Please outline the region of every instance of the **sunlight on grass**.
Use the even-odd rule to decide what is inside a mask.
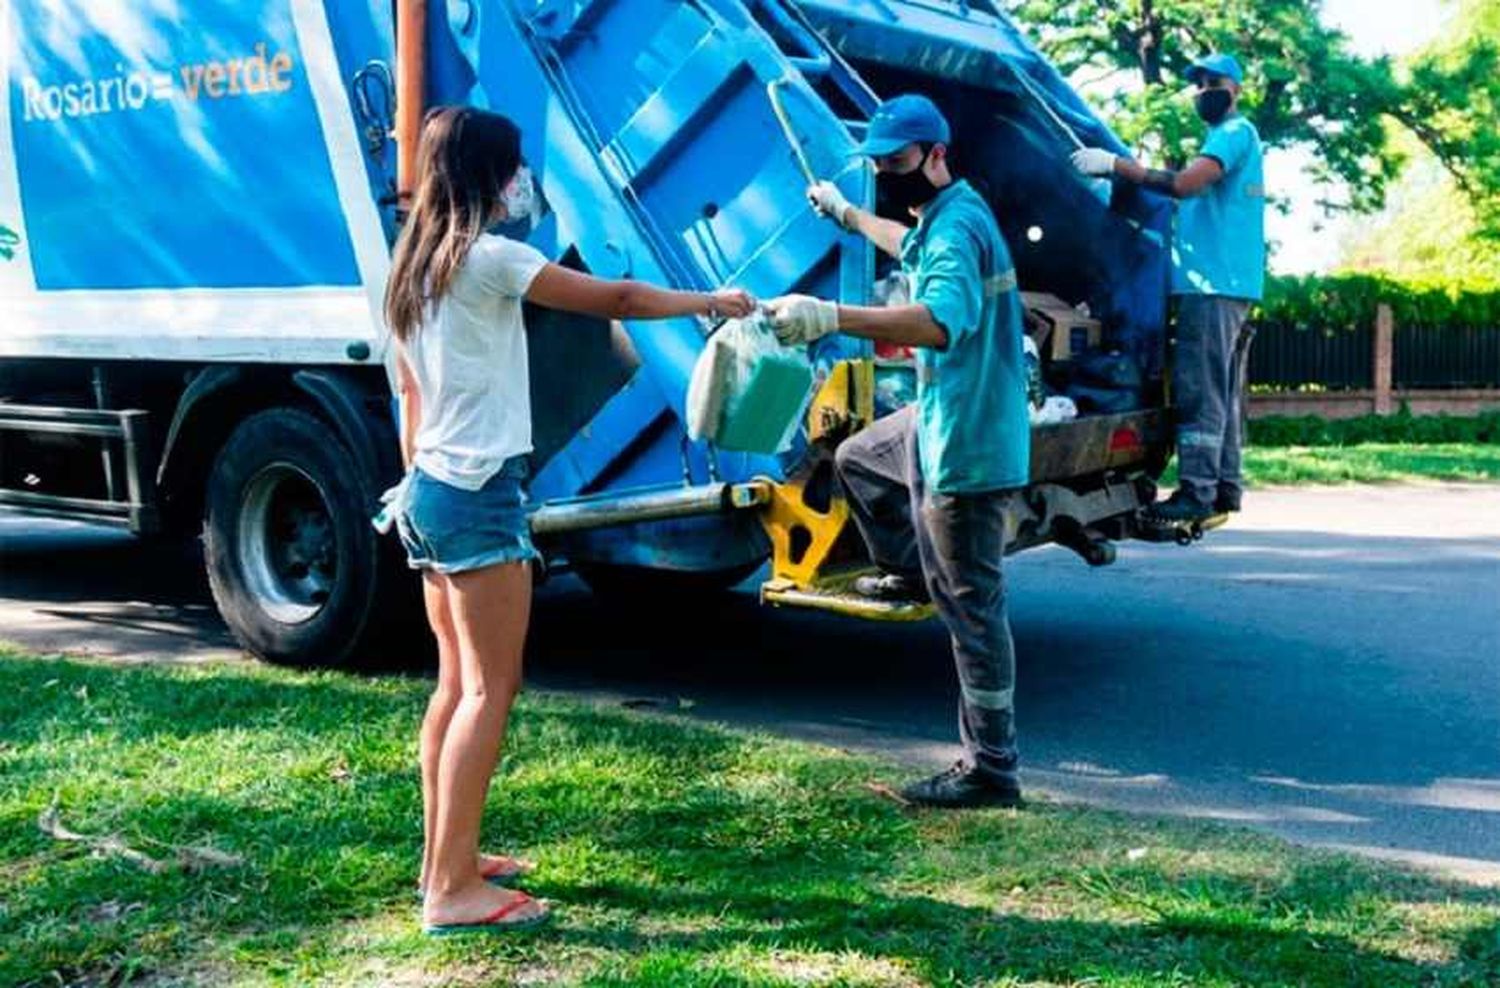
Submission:
[[[1500,480],[1500,446],[1480,444],[1411,445],[1374,443],[1348,446],[1247,447],[1244,451],[1244,470],[1248,486],[1455,481],[1483,482]],[[1158,483],[1167,491],[1177,484],[1177,464],[1175,458]]]
[[[899,778],[891,766],[817,747],[544,696],[524,699],[488,819],[487,846],[523,853],[539,863],[528,889],[557,903],[557,921],[541,931],[444,943],[420,935],[412,890],[420,830],[414,735],[428,683],[299,673],[252,665],[121,668],[0,653],[0,984],[103,982],[482,984],[505,982],[608,984],[1167,984],[1482,984],[1500,974],[1500,893],[1456,886],[1364,861],[1299,850],[1244,832],[1051,805],[959,815],[911,812],[869,792],[866,782]],[[85,835],[109,836],[166,864],[160,872],[41,833],[36,818],[55,802],[62,824]],[[238,857],[238,865],[180,864],[174,855],[187,845]]]
[[[1348,447],[1296,447],[1247,449],[1245,456],[1247,474],[1253,484],[1320,484],[1362,482],[1392,482],[1421,480],[1474,481],[1500,480],[1500,446],[1455,444],[1420,446],[1381,444],[1365,444]]]

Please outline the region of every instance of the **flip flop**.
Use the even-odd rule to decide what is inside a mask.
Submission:
[[[447,924],[424,924],[423,933],[432,936],[448,936],[472,934],[501,934],[516,930],[530,929],[545,923],[551,917],[550,909],[543,905],[541,911],[530,917],[518,920],[504,921],[504,917],[537,900],[523,892],[518,892],[515,899],[476,922]]]
[[[499,864],[494,865],[487,871],[482,871],[481,876],[486,882],[499,887],[509,887],[516,881],[530,872],[532,868],[514,859],[508,859],[516,862],[516,868],[508,869]],[[418,898],[425,898],[425,889],[419,883],[415,888],[415,893]]]
[[[492,884],[503,885],[512,882],[529,873],[532,869],[524,863],[516,859],[505,857],[516,866],[508,869],[501,863],[496,863],[488,871],[481,871],[481,877]]]

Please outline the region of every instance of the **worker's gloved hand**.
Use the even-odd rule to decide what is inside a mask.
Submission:
[[[821,181],[807,187],[807,198],[819,215],[830,218],[847,230],[853,230],[851,223],[852,205],[832,182]]]
[[[707,315],[711,318],[743,318],[755,310],[756,302],[750,294],[742,289],[723,289],[710,294]]]
[[[1095,177],[1107,177],[1113,175],[1117,156],[1113,153],[1100,148],[1084,148],[1072,153],[1071,160],[1075,168],[1084,175]]]
[[[836,303],[822,300],[811,296],[794,294],[779,297],[766,301],[765,308],[772,328],[781,343],[788,346],[809,343],[838,330],[838,309]]]

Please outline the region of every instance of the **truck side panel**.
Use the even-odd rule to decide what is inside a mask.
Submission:
[[[384,274],[386,249],[325,12],[314,0],[285,0],[255,5],[199,5],[186,17],[168,0],[120,5],[63,0],[42,6],[8,5],[2,64],[7,95],[0,135],[10,145],[0,159],[0,221],[18,233],[14,257],[0,264],[0,288],[10,316],[0,330],[0,355],[314,362],[348,362],[351,342],[377,343],[373,303]]]

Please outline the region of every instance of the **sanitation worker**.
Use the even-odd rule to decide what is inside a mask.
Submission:
[[[1176,335],[1172,363],[1173,404],[1176,411],[1180,486],[1171,496],[1147,509],[1146,519],[1168,524],[1194,523],[1215,514],[1240,511],[1243,489],[1241,462],[1241,400],[1251,333],[1246,321],[1248,310],[1262,295],[1266,255],[1264,228],[1265,193],[1262,144],[1254,125],[1239,112],[1244,73],[1236,59],[1222,52],[1198,60],[1187,71],[1187,79],[1196,86],[1195,109],[1209,128],[1200,155],[1182,172],[1152,169],[1097,147],[1078,150],[1072,163],[1084,174],[1128,181],[1179,200],[1171,256]]]
[[[921,95],[900,95],[880,105],[860,150],[874,163],[877,214],[852,206],[832,183],[820,182],[807,191],[815,209],[899,260],[913,287],[911,304],[884,308],[851,306],[802,295],[786,295],[766,302],[772,324],[783,343],[804,344],[836,331],[915,348],[918,399],[844,441],[836,452],[837,472],[853,514],[879,572],[860,579],[857,591],[883,600],[930,599],[951,635],[960,689],[959,730],[966,754],[951,768],[902,790],[911,803],[943,807],[1015,806],[1020,804],[1013,703],[1015,664],[1002,572],[1008,500],[1027,483],[1030,435],[1022,337],[1022,307],[1009,250],[985,201],[965,180],[955,180],[947,161],[950,127],[936,105]]]

